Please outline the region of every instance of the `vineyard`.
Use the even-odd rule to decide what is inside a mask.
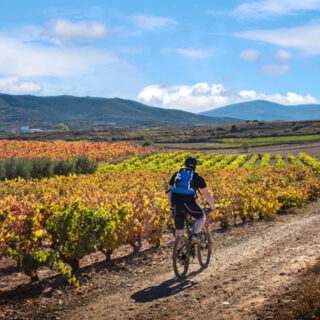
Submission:
[[[49,158],[55,160],[67,160],[82,155],[96,161],[108,161],[135,155],[146,154],[150,152],[149,150],[140,146],[133,145],[126,143],[92,143],[80,141],[78,142],[52,141],[54,142],[40,141],[30,141],[8,140],[0,140],[0,159],[7,159],[15,157],[31,159],[38,158]]]
[[[85,256],[98,250],[106,254],[106,259],[110,260],[113,252],[123,245],[131,245],[135,253],[140,250],[143,240],[153,246],[160,246],[164,235],[172,224],[168,206],[166,193],[168,177],[176,170],[180,168],[187,154],[182,153],[146,155],[149,150],[121,144],[108,146],[112,149],[104,153],[99,149],[94,152],[94,145],[89,147],[87,155],[100,159],[110,159],[122,155],[141,154],[115,164],[100,164],[99,172],[89,175],[59,176],[37,180],[29,179],[18,179],[1,182],[0,195],[0,256],[15,259],[19,268],[33,279],[37,279],[37,269],[43,266],[58,270],[68,278],[71,283],[77,285],[77,280],[74,274],[79,268],[79,262]],[[284,209],[302,205],[318,197],[320,192],[320,182],[318,177],[320,162],[304,153],[297,156],[289,154],[285,157],[268,154],[261,155],[214,155],[196,154],[200,162],[199,170],[205,177],[217,204],[217,209],[212,215],[212,220],[220,223],[224,229],[233,221],[243,221],[257,219],[270,218]],[[67,143],[50,144],[54,148],[47,152],[55,159],[59,154],[55,146],[65,148]],[[2,143],[2,156],[8,156],[18,151],[8,152],[8,145],[5,153]],[[30,157],[37,155],[33,151],[22,155]],[[23,142],[17,150],[24,150],[21,146],[27,143]],[[83,151],[84,147],[78,147]]]
[[[289,164],[297,166],[307,165],[316,169],[319,162],[315,159],[304,153],[302,153],[298,156],[289,153],[285,158],[279,154],[273,156],[269,153],[262,154],[246,154],[238,155],[232,154],[228,155],[222,154],[206,154],[200,153],[196,154],[186,153],[157,153],[146,157],[136,156],[115,164],[102,164],[99,169],[100,172],[115,172],[141,170],[161,171],[164,170],[178,170],[183,163],[184,159],[192,155],[199,160],[198,170],[208,170],[217,171],[223,169],[236,169],[242,167],[249,169],[272,166],[279,167],[283,167]]]

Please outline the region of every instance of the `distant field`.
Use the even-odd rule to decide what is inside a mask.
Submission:
[[[33,133],[18,133],[0,132],[0,139],[53,141],[57,140],[74,141],[114,142],[119,141],[135,142],[143,145],[158,144],[164,145],[186,143],[199,143],[203,144],[210,143],[224,145],[224,139],[230,139],[241,144],[242,140],[237,140],[238,138],[253,141],[257,138],[262,137],[261,141],[269,143],[292,143],[296,141],[303,143],[306,141],[319,141],[320,131],[320,121],[282,122],[259,122],[250,121],[234,125],[226,124],[194,127],[185,125],[184,127],[174,126],[147,127],[123,128],[109,128],[93,130],[82,130],[37,132]],[[271,141],[264,138],[265,137],[271,137]],[[275,137],[285,137],[281,140]]]
[[[290,136],[272,137],[268,137],[246,138],[227,138],[220,140],[224,143],[240,144],[242,143],[257,144],[263,144],[290,143],[294,143],[316,141],[320,141],[320,135],[304,135],[302,136]]]
[[[209,142],[205,143],[175,143],[155,144],[158,148],[163,150],[178,151],[201,152],[230,153],[235,153],[246,152],[246,148],[254,148],[255,152],[259,153],[270,152],[274,153],[277,152],[284,153],[280,150],[286,151],[289,150],[295,153],[303,152],[312,153],[315,157],[320,157],[320,153],[316,151],[320,148],[320,135],[304,135],[300,136],[293,136],[271,137],[241,138],[226,138],[217,140],[213,143]],[[297,152],[293,151],[297,148]]]

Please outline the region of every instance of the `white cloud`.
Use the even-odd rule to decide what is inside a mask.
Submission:
[[[141,91],[138,97],[139,100],[152,105],[159,105],[165,107],[182,109],[192,111],[199,111],[206,110],[210,106],[219,106],[227,104],[230,102],[229,96],[225,92],[223,85],[217,84],[210,85],[206,83],[199,83],[191,86],[186,85],[167,87],[163,87],[158,85],[154,85],[146,87]]]
[[[173,27],[177,25],[177,21],[171,18],[167,17],[158,16],[141,14],[137,15],[131,16],[131,21],[139,28],[148,31],[150,31],[158,29],[168,28]]]
[[[267,29],[262,29],[236,33],[237,36],[247,39],[264,42],[270,44],[279,46],[283,48],[291,48],[300,50],[308,54],[320,54],[320,41],[317,40],[320,38],[320,23],[314,23],[296,27],[288,28],[273,29],[265,30]]]
[[[240,55],[241,59],[246,60],[244,61],[254,62],[258,61],[260,57],[260,51],[253,49],[247,49],[243,51],[242,51]]]
[[[65,19],[56,19],[42,26],[30,25],[16,30],[14,36],[17,37],[22,37],[26,40],[33,41],[42,41],[51,43],[55,45],[62,45],[73,43],[87,42],[102,39],[108,37],[114,30],[109,29],[105,24],[99,22],[87,20],[76,21],[76,22]]]
[[[163,49],[162,52],[165,53],[172,53],[177,54],[184,57],[184,58],[197,60],[198,59],[204,59],[212,57],[213,53],[214,53],[212,49],[205,49],[185,48],[176,48],[174,49]]]
[[[290,70],[290,66],[286,64],[272,64],[270,65],[263,65],[261,68],[262,73],[267,75],[278,76],[284,75],[288,73]]]
[[[293,92],[289,92],[286,94],[271,94],[259,93],[253,90],[249,91],[241,91],[239,92],[239,96],[245,100],[265,100],[273,102],[287,105],[308,104],[313,104],[318,102],[318,100],[310,94],[308,94],[304,95]]]
[[[222,84],[197,83],[193,85],[167,86],[153,85],[143,88],[138,97],[139,100],[147,104],[155,105],[168,108],[175,108],[194,112],[198,112],[223,106],[229,104],[252,100],[266,100],[290,105],[306,103],[317,103],[317,99],[309,94],[304,95],[292,92],[288,92],[287,94],[270,94],[260,93],[253,90],[242,90],[238,92],[226,89]]]
[[[312,95],[308,94],[304,96],[293,92],[290,92],[285,96],[280,97],[276,95],[274,99],[276,100],[279,99],[279,102],[279,103],[290,104],[305,104],[305,103],[309,104],[313,104],[318,102],[318,100],[314,97]],[[282,99],[282,102],[280,102],[281,101]]]
[[[38,93],[42,91],[43,87],[40,85],[34,82],[24,81],[21,80],[17,77],[9,77],[5,78],[0,78],[0,92],[10,93],[15,94],[20,94],[24,93],[25,94]]]
[[[67,20],[63,19],[59,19],[50,24],[50,25],[47,29],[42,32],[54,38],[61,40],[78,40],[101,39],[106,37],[109,33],[107,27],[103,24],[98,22],[92,21],[82,21],[74,22]]]
[[[95,49],[91,49],[82,47],[60,47],[46,46],[34,43],[27,43],[19,39],[4,37],[0,35],[0,76],[37,77],[66,77],[76,75],[81,75],[91,73],[97,68],[102,65],[115,63],[119,63],[119,59],[111,53]]]
[[[281,49],[282,50],[278,50],[275,54],[276,58],[281,61],[287,61],[291,59],[292,55],[289,51]]]
[[[243,90],[239,92],[239,94],[240,98],[241,98],[245,100],[253,100],[258,98],[257,92],[253,90]]]
[[[119,50],[112,50],[87,44],[83,45],[78,41],[59,41],[43,34],[44,27],[32,26],[29,33],[21,32],[22,29],[8,31],[4,33],[0,31],[0,78],[11,79],[10,92],[21,91],[45,95],[64,94],[104,96],[114,96],[133,97],[140,88],[145,85],[144,76],[139,69],[118,55]],[[7,91],[9,81],[3,82],[3,91]],[[18,83],[14,83],[13,79],[17,79]]]
[[[236,16],[244,18],[264,18],[272,16],[281,16],[289,14],[296,13],[300,11],[316,11],[320,10],[320,0],[305,0],[301,1],[297,0],[260,0],[258,1],[247,1],[241,4],[235,8],[234,13]]]

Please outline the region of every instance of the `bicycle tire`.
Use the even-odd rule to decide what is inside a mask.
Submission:
[[[173,260],[173,267],[175,275],[178,279],[184,279],[188,271],[189,267],[190,252],[189,247],[188,241],[184,238],[180,239],[178,237],[175,241],[173,251],[172,262]],[[184,241],[183,245],[178,244],[180,241]],[[181,254],[185,255],[182,260]],[[180,271],[180,267],[182,267],[182,271]]]
[[[201,244],[197,245],[197,255],[198,261],[201,267],[203,268],[207,268],[209,265],[211,260],[212,254],[212,238],[209,232],[207,230],[203,232],[202,232],[200,236],[201,238],[200,243]],[[206,257],[204,257],[203,253],[205,252],[206,250]],[[205,248],[204,246],[205,244]]]

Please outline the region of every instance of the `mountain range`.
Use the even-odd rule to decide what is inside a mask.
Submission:
[[[221,117],[221,116],[226,117],[236,118],[246,120],[273,121],[281,120],[284,121],[291,121],[314,120],[320,120],[320,105],[318,104],[289,106],[262,100],[258,100],[254,101],[246,102],[242,103],[234,104],[219,108],[210,110],[202,113],[201,114],[206,116]]]
[[[27,95],[18,95],[0,94],[0,129],[24,126],[43,128],[50,128],[62,123],[72,129],[78,129],[108,126],[116,126],[123,127],[165,125],[205,125],[238,121],[235,119],[230,119],[223,116],[215,117],[211,117],[178,110],[171,110],[155,107],[151,107],[134,101],[117,98],[110,99],[106,98],[83,97],[67,96],[43,97]]]
[[[88,129],[110,127],[131,127],[172,125],[179,126],[191,126],[233,123],[245,120],[272,121],[287,121],[320,120],[320,105],[308,105],[288,106],[266,101],[260,100],[234,104],[197,114],[178,110],[147,106],[136,101],[117,98],[106,98],[63,96],[43,97],[28,95],[18,95],[0,94],[0,129],[10,129],[26,126],[45,129],[52,128],[62,125],[71,129]]]

